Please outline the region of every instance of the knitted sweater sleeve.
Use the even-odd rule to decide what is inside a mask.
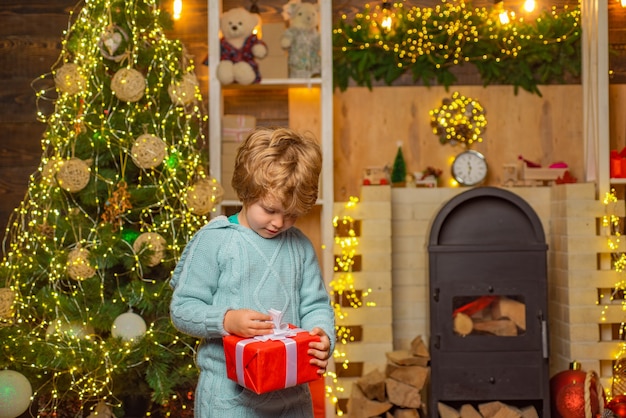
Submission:
[[[227,310],[232,309],[228,306],[216,306],[213,302],[218,283],[219,273],[218,258],[217,254],[220,249],[218,242],[223,242],[219,236],[225,229],[215,229],[205,226],[187,244],[173,273],[170,284],[173,289],[172,299],[170,305],[170,316],[173,324],[180,332],[199,338],[216,338],[227,334],[223,327],[224,317]]]

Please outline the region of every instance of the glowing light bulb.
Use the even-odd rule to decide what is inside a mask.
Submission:
[[[182,12],[182,6],[183,8],[182,0],[174,0],[173,3],[173,19],[176,20],[180,19]]]
[[[535,0],[525,0],[523,7],[524,11],[529,12],[529,13],[535,10],[536,4]],[[622,0],[622,1],[626,1],[626,0]]]
[[[503,11],[500,11],[498,16],[501,24],[505,25],[510,23],[510,21],[508,13],[506,10],[501,10]]]

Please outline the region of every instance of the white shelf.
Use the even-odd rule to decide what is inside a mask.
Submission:
[[[231,180],[221,178],[222,169],[221,164],[222,149],[221,138],[221,123],[223,115],[224,101],[223,91],[234,89],[243,90],[248,89],[252,92],[259,89],[274,89],[313,88],[319,90],[319,139],[324,157],[321,178],[320,196],[316,204],[320,209],[321,264],[327,284],[332,280],[334,272],[334,259],[333,250],[334,246],[333,209],[334,196],[333,161],[333,99],[332,34],[332,1],[318,0],[319,9],[321,56],[321,77],[303,78],[262,78],[260,83],[249,85],[233,85],[222,86],[216,76],[215,71],[220,61],[219,19],[222,13],[222,0],[208,0],[209,93],[209,146],[211,175],[221,182]],[[226,200],[217,209],[221,214],[221,206],[238,206],[240,202],[233,200]]]

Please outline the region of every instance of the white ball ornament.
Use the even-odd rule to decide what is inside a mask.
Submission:
[[[143,336],[147,332],[147,327],[146,323],[142,317],[132,312],[127,312],[118,316],[114,321],[111,332],[113,337],[119,337],[126,341],[131,341]]]
[[[0,418],[16,418],[25,412],[28,408],[31,402],[32,393],[32,386],[26,377],[17,371],[9,370],[0,370]]]

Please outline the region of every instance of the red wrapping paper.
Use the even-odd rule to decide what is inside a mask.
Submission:
[[[309,382],[321,378],[321,375],[317,373],[319,368],[309,363],[312,357],[308,354],[309,342],[320,341],[320,337],[316,335],[311,336],[307,330],[293,329],[291,334],[295,335],[276,340],[269,339],[265,341],[252,338],[247,339],[235,336],[223,336],[223,341],[228,378],[253,391],[258,394],[264,393]]]

